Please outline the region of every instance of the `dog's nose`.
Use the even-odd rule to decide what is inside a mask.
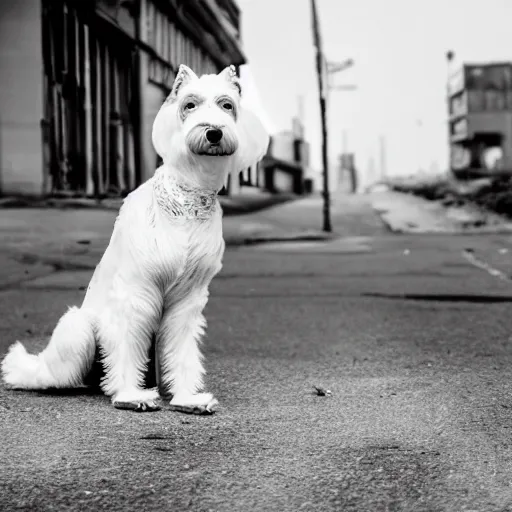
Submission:
[[[217,144],[222,138],[223,134],[222,130],[215,128],[211,128],[206,131],[206,138],[209,142],[213,144]]]

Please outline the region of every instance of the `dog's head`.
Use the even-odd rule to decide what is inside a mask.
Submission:
[[[217,75],[204,75],[199,78],[192,70],[181,64],[170,94],[160,109],[154,121],[152,137],[155,150],[170,167],[191,173],[197,171],[201,175],[199,181],[212,183],[216,181],[222,183],[228,173],[242,171],[260,160],[266,153],[269,142],[269,136],[259,120],[244,104],[241,88],[233,66],[230,66]]]

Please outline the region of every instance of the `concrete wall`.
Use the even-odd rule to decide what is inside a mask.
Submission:
[[[42,140],[40,122],[43,116],[43,94],[42,83],[43,69],[41,43],[41,0],[17,0],[0,3],[0,193],[7,194],[22,192],[26,194],[38,194],[42,193],[43,171]]]

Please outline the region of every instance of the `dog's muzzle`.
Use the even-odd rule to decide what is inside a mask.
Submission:
[[[208,125],[198,125],[190,130],[186,137],[186,142],[191,152],[198,155],[221,156],[228,156],[234,153],[238,147],[238,141],[235,135],[228,128],[221,129],[220,127]]]

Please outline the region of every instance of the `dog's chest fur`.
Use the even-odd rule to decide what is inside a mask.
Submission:
[[[222,236],[222,213],[218,202],[215,197],[210,212],[205,212],[202,218],[189,218],[179,215],[175,216],[157,200],[153,201],[150,213],[150,223],[152,227],[148,233],[152,239],[150,244],[153,248],[146,256],[153,261],[148,261],[148,268],[152,269],[153,277],[162,285],[165,295],[171,294],[178,295],[191,288],[204,288],[220,270],[222,265],[222,258],[225,246]]]
[[[204,288],[220,270],[222,266],[222,258],[225,245],[222,236],[221,216],[215,213],[215,217],[207,221],[198,221],[194,220],[180,221],[160,219],[169,223],[162,228],[166,239],[158,241],[159,251],[155,255],[155,267],[156,277],[163,285],[165,295],[172,293],[181,293],[191,288]]]

